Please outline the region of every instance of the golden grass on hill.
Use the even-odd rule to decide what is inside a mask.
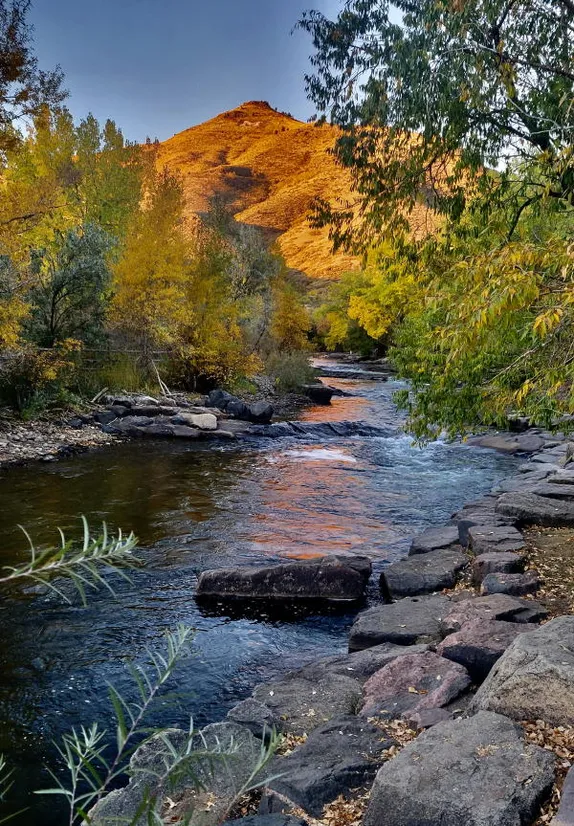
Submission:
[[[250,102],[176,135],[162,144],[159,151],[159,164],[180,173],[183,180],[189,217],[205,211],[210,197],[217,192],[229,198],[237,220],[263,228],[272,238],[276,238],[289,267],[315,277],[336,278],[343,272],[358,268],[358,260],[346,254],[333,255],[327,231],[311,229],[307,220],[314,197],[345,202],[353,200],[349,173],[337,165],[329,150],[333,147],[338,133],[335,127],[300,122],[287,115],[277,112],[264,102]]]

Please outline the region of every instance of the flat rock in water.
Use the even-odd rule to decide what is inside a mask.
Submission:
[[[574,719],[574,616],[558,617],[535,630],[517,637],[496,664],[474,698],[471,707],[474,711],[484,710],[495,711],[517,720],[543,720],[555,726],[571,726]]]
[[[528,625],[502,621],[476,618],[465,623],[460,630],[448,636],[437,648],[437,653],[465,667],[475,683],[480,683],[484,681],[497,661],[518,635],[529,631]]]
[[[409,552],[409,556],[426,553],[451,547],[459,544],[459,538],[458,527],[451,525],[429,528],[413,539]]]
[[[554,779],[554,756],[541,748],[526,742],[520,726],[500,715],[482,712],[470,718],[441,723],[425,732],[404,747],[401,752],[379,770],[371,793],[370,800],[363,822],[364,826],[490,826],[516,826],[533,823],[541,803],[549,793]]]
[[[212,413],[200,413],[200,414],[184,412],[173,418],[173,424],[184,425],[206,431],[216,431],[218,424],[218,418]]]
[[[332,673],[349,676],[363,683],[376,672],[398,657],[407,654],[420,654],[428,650],[428,645],[417,645],[407,646],[390,643],[383,644],[345,655],[328,657],[312,663],[293,673],[292,676],[301,676],[307,679],[321,679],[325,674]]]
[[[430,594],[448,588],[452,588],[456,583],[459,574],[469,563],[468,557],[459,550],[449,549],[443,549],[410,557],[405,560],[389,565],[383,569],[380,579],[380,587],[385,599],[389,601],[404,597]]]
[[[473,527],[498,527],[513,526],[516,520],[509,516],[504,515],[496,511],[496,499],[489,504],[469,506],[464,508],[459,512],[453,516],[452,521],[458,527],[460,543],[463,547],[468,547],[470,540],[469,530]]]
[[[437,595],[417,598],[406,598],[389,605],[376,606],[360,613],[351,628],[349,640],[349,651],[357,651],[388,642],[400,645],[410,645],[437,642],[441,637],[440,624],[442,619],[450,610],[452,604],[448,597]]]
[[[338,557],[334,556],[262,567],[247,567],[212,570],[203,572],[200,576],[197,589],[197,599],[225,600],[242,599],[271,601],[275,600],[314,601],[318,603],[343,602],[353,603],[362,599],[371,570],[371,563],[366,557]]]
[[[519,524],[524,525],[535,524],[543,526],[574,526],[574,503],[553,498],[540,496],[532,493],[523,493],[517,492],[504,494],[499,498],[496,508],[497,513],[511,517]]]
[[[470,686],[471,681],[467,670],[459,664],[448,660],[433,652],[429,651],[422,654],[413,654],[399,657],[376,673],[364,685],[364,700],[360,713],[364,717],[403,718],[423,712],[443,708],[456,699]]]
[[[165,761],[174,759],[162,736],[156,736],[138,748],[130,760],[132,776],[127,786],[109,793],[91,810],[90,826],[115,826],[119,823],[128,823],[132,826],[147,826],[150,821],[146,812],[140,812],[146,797],[154,797],[153,811],[159,823],[168,796],[176,805],[172,815],[181,817],[177,822],[184,822],[184,816],[187,812],[186,799],[199,780],[204,787],[194,795],[193,812],[188,822],[192,826],[217,826],[227,814],[242,789],[259,763],[261,755],[261,743],[247,729],[230,722],[208,725],[197,737],[196,749],[209,749],[227,754],[225,759],[200,759],[193,761],[188,774],[182,772],[175,785],[162,786],[157,777],[165,774]],[[173,730],[166,733],[174,749],[182,749],[187,739],[186,731]]]
[[[480,447],[495,450],[502,453],[513,454],[520,452],[529,452],[522,447],[518,436],[512,435],[485,435],[483,436],[473,436],[468,439],[468,443]]]
[[[297,748],[288,756],[275,758],[269,768],[270,775],[280,775],[268,785],[261,805],[262,811],[277,811],[294,804],[315,817],[321,817],[324,807],[341,795],[348,797],[351,791],[370,786],[384,758],[384,751],[397,744],[379,729],[362,718],[348,716],[336,718],[312,732],[305,743]]]
[[[361,683],[350,677],[337,674],[329,674],[318,680],[310,680],[299,677],[292,677],[257,686],[253,693],[253,699],[270,709],[275,727],[281,731],[301,735],[309,732],[339,715],[354,714],[362,696]]]
[[[469,527],[468,532],[470,549],[477,556],[485,553],[521,551],[525,546],[525,542],[522,533],[512,526],[508,525],[499,526],[493,525],[476,525]]]
[[[529,594],[535,594],[539,589],[541,585],[541,578],[537,571],[532,570],[524,573],[490,573],[483,579],[480,590],[482,595],[503,594],[507,594],[513,596],[521,596]]]
[[[523,572],[526,560],[526,555],[513,552],[497,552],[484,553],[474,559],[471,564],[472,572],[472,579],[475,584],[480,584],[488,574],[495,573],[503,573],[503,574]]]
[[[445,635],[459,631],[466,622],[476,619],[489,619],[524,624],[528,624],[540,622],[548,617],[548,610],[539,603],[533,600],[527,600],[504,594],[494,594],[492,595],[467,599],[456,603],[451,603],[451,607],[441,623],[441,632]]]

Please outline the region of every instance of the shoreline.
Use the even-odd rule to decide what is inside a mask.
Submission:
[[[283,733],[285,745],[273,760],[270,774],[278,776],[237,810],[252,817],[244,826],[266,826],[272,817],[290,818],[289,825],[414,826],[432,810],[439,814],[426,822],[448,826],[516,822],[536,826],[550,823],[558,810],[562,786],[574,787],[574,717],[574,656],[562,643],[574,637],[574,619],[564,603],[554,612],[545,606],[549,597],[531,564],[542,557],[532,552],[535,537],[562,530],[564,521],[574,533],[574,465],[570,465],[568,439],[527,430],[523,435],[533,447],[526,462],[477,501],[466,503],[450,521],[414,537],[410,555],[382,569],[380,601],[357,613],[349,635],[349,653],[313,661],[270,682],[259,684],[220,721],[207,728],[252,743],[267,726]],[[261,597],[249,577],[258,569],[236,567],[223,577],[221,571],[207,571],[211,596],[221,599]],[[297,599],[318,579],[304,574],[314,563],[294,562],[290,566],[298,571]],[[496,434],[496,448],[512,452],[520,451],[520,435]],[[274,597],[284,600],[285,573],[276,580],[265,579]],[[353,572],[341,556],[343,586],[349,589]],[[562,675],[561,692],[555,700],[552,681],[557,668]],[[338,564],[327,558],[314,566],[326,572]],[[545,675],[531,674],[524,662],[536,662]],[[290,565],[264,567],[267,577]],[[522,681],[520,690],[507,688],[509,679]],[[484,797],[484,788],[497,788],[496,795]],[[340,600],[340,582],[331,595]],[[95,811],[94,825],[104,824]],[[332,587],[327,576],[322,587]],[[124,801],[121,790],[114,800]],[[240,753],[247,760],[247,745]]]

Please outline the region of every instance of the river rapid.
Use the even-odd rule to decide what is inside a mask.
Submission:
[[[156,725],[187,725],[191,714],[198,726],[221,719],[232,705],[247,696],[254,685],[316,658],[346,650],[347,632],[355,614],[289,617],[208,615],[193,601],[198,572],[206,568],[337,553],[365,554],[373,559],[375,570],[406,554],[411,536],[428,526],[442,523],[465,502],[478,496],[516,468],[516,459],[466,445],[437,442],[422,449],[412,445],[392,400],[399,383],[370,380],[367,370],[363,378],[329,378],[324,381],[352,395],[334,398],[331,407],[311,407],[298,417],[304,421],[361,421],[387,428],[388,436],[321,439],[286,439],[199,445],[168,442],[127,442],[53,464],[38,464],[0,471],[0,565],[9,565],[26,558],[26,542],[18,526],[23,524],[37,543],[56,542],[58,525],[70,536],[80,533],[79,515],[84,514],[94,530],[104,519],[110,527],[136,532],[145,569],[133,573],[131,584],[116,581],[114,597],[104,590],[91,594],[88,607],[64,604],[56,597],[17,587],[3,595],[0,648],[0,750],[18,774],[11,801],[0,814],[28,805],[27,812],[12,822],[35,826],[59,826],[65,821],[53,798],[34,797],[29,790],[53,785],[43,766],[60,769],[53,745],[69,728],[91,723],[112,724],[106,684],[112,683],[125,695],[134,696],[125,661],[146,662],[146,649],[161,647],[161,634],[181,622],[196,628],[192,655],[182,662],[174,682],[176,693],[162,698],[149,722]]]

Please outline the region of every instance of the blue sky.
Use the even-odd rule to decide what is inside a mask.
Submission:
[[[304,120],[315,110],[305,96],[303,75],[309,67],[310,39],[304,32],[290,33],[303,10],[314,7],[333,17],[342,4],[342,0],[34,0],[30,18],[35,28],[35,46],[41,65],[47,68],[59,63],[64,71],[71,96],[67,104],[77,118],[91,111],[101,120],[112,117],[131,140],[142,140],[148,135],[162,139],[251,99],[267,100],[274,106]]]

